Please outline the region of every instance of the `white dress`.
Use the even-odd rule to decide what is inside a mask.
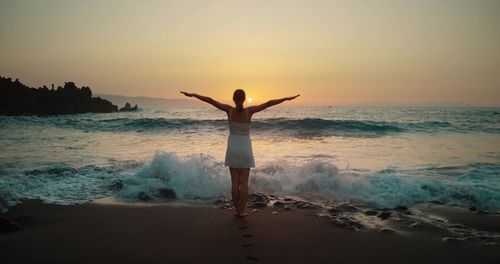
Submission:
[[[249,135],[250,129],[250,123],[243,123],[231,122],[231,111],[229,117],[229,126],[230,134],[229,134],[227,147],[225,159],[225,166],[232,168],[248,168],[255,167],[251,140]]]

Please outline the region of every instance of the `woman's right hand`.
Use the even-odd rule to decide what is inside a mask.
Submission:
[[[284,98],[287,100],[292,100],[300,96],[300,94],[297,95],[289,97]]]
[[[189,93],[182,91],[179,92],[181,93],[188,97],[192,97],[196,94],[192,93]]]

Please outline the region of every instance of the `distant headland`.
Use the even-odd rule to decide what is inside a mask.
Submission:
[[[45,86],[37,88],[30,88],[23,84],[17,79],[13,81],[11,78],[5,78],[0,76],[0,115],[18,116],[19,115],[48,115],[71,114],[90,112],[97,113],[109,113],[118,111],[118,107],[107,100],[97,97],[92,97],[92,90],[88,87],[84,87],[78,88],[74,82],[66,82],[64,87],[59,86],[55,89],[53,83],[51,90]]]

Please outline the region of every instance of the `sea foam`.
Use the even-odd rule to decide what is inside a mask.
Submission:
[[[260,192],[282,196],[292,195],[314,200],[354,201],[370,207],[379,208],[390,208],[400,205],[411,206],[416,204],[433,202],[456,205],[464,207],[476,207],[481,210],[492,212],[500,212],[500,164],[476,163],[462,166],[444,167],[432,167],[408,170],[390,168],[375,172],[340,169],[331,163],[320,159],[312,159],[300,164],[294,164],[283,161],[271,162],[251,171],[250,188],[251,192]],[[0,195],[6,208],[23,199],[39,199],[49,203],[66,204],[82,203],[105,197],[113,197],[130,201],[137,201],[141,193],[146,194],[153,200],[162,200],[159,190],[163,188],[172,189],[179,200],[204,200],[208,202],[216,198],[230,196],[230,179],[229,172],[222,162],[209,155],[194,155],[182,158],[172,153],[158,152],[151,161],[141,165],[126,163],[104,167],[90,166],[75,168],[62,164],[53,164],[34,170],[24,170],[21,175],[10,172],[12,176],[3,178],[0,182]],[[1,168],[4,173],[9,168]]]

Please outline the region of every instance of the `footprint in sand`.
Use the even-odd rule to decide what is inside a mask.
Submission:
[[[253,261],[259,261],[259,258],[251,256],[246,256],[247,259]]]
[[[248,250],[250,250],[250,248],[254,245],[251,243],[248,243],[241,245],[242,247]]]
[[[251,248],[255,245],[251,243],[244,243],[246,244],[242,244],[241,247],[245,248],[247,251],[251,251]],[[246,256],[247,260],[251,260],[249,261],[254,262],[261,260],[259,258],[252,256]],[[254,236],[252,235],[247,233],[243,233],[242,236],[245,238],[251,238]],[[249,227],[247,226],[239,226],[238,229],[241,230],[245,230]]]

